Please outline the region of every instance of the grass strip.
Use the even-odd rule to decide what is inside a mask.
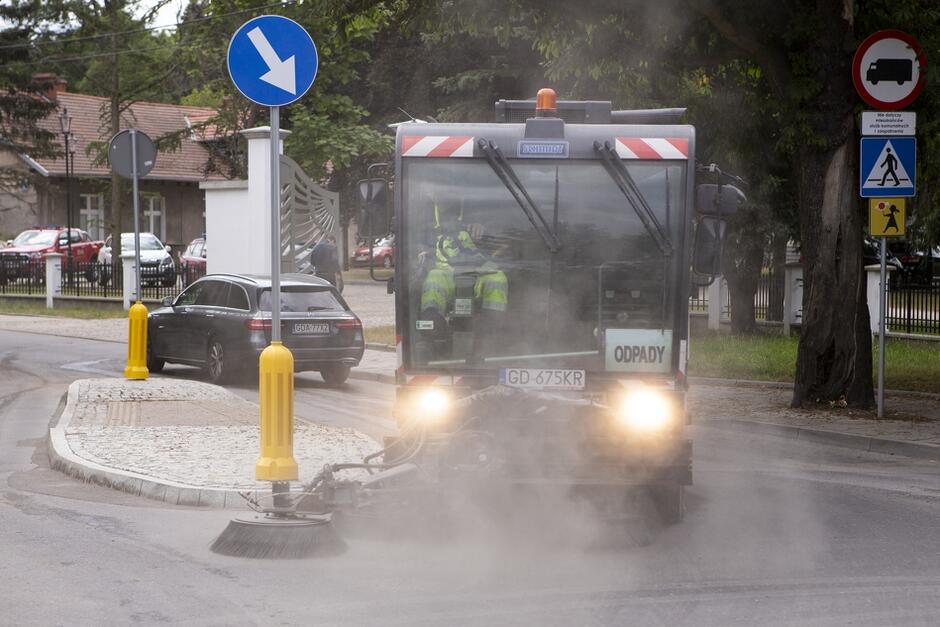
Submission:
[[[375,343],[395,346],[395,336],[396,334],[395,325],[381,325],[365,328],[365,338],[367,343]]]
[[[689,372],[691,376],[789,382],[794,380],[798,340],[797,336],[787,338],[769,335],[733,336],[711,333],[706,335],[693,337],[690,343],[690,355]],[[940,393],[940,342],[917,341],[892,338],[886,340],[885,361],[886,388]],[[873,377],[877,376],[878,353],[876,340],[872,344]]]
[[[62,317],[84,319],[126,318],[126,312],[105,307],[83,306],[64,306],[53,309],[46,308],[44,300],[0,299],[0,314]]]

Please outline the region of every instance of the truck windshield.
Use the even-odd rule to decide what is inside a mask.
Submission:
[[[402,192],[404,245],[399,257],[408,260],[403,278],[403,340],[408,344],[407,366],[420,368],[575,367],[601,371],[611,361],[604,351],[610,328],[629,333],[671,332],[677,293],[675,279],[679,255],[666,257],[599,160],[512,160],[512,166],[558,240],[559,250],[553,254],[502,182],[485,161],[464,159],[417,159],[405,161]],[[631,177],[672,243],[681,244],[685,218],[685,162],[637,161],[627,164]]]

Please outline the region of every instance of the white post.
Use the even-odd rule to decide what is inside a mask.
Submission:
[[[722,291],[721,286],[723,279],[719,274],[708,288],[708,303],[707,307],[708,317],[708,330],[720,330],[720,325],[722,305]]]
[[[123,306],[125,310],[129,310],[132,302],[136,302],[139,298],[135,287],[136,269],[135,257],[137,252],[131,251],[121,253],[122,269],[122,282]]]
[[[61,295],[61,280],[62,262],[63,254],[59,253],[48,253],[45,258],[46,298],[46,307],[50,309],[54,309],[54,297]]]
[[[803,281],[803,271],[802,266],[798,263],[792,262],[785,265],[784,313],[784,335],[788,337],[790,335],[791,325],[801,323],[802,311]]]
[[[870,319],[870,330],[873,335],[878,334],[879,322],[879,306],[880,284],[880,265],[872,264],[865,267],[867,282],[867,301]]]

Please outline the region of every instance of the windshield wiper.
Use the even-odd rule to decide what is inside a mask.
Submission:
[[[557,253],[561,246],[559,241],[526,189],[497,146],[492,142],[482,138],[478,140],[478,144],[493,171],[512,195],[524,213],[551,253]]]
[[[673,249],[670,239],[646,201],[636,184],[609,141],[602,144],[598,141],[594,141],[594,150],[599,154],[606,170],[625,197],[643,224],[649,234],[657,244],[664,256],[671,256]]]

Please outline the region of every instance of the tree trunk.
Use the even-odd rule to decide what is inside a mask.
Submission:
[[[741,251],[736,263],[729,263],[725,265],[724,277],[728,283],[730,298],[731,333],[735,335],[750,334],[757,332],[756,315],[754,301],[759,284],[763,255],[763,251],[759,239],[755,238],[757,244],[748,244],[745,251]]]
[[[804,406],[823,401],[844,401],[853,407],[871,407],[874,400],[872,377],[871,340],[865,283],[862,265],[862,226],[853,184],[855,180],[854,143],[848,138],[834,150],[821,152],[806,147],[800,156],[800,216],[804,263],[803,320],[797,359],[793,406]],[[850,117],[846,122],[851,127],[852,121]]]

